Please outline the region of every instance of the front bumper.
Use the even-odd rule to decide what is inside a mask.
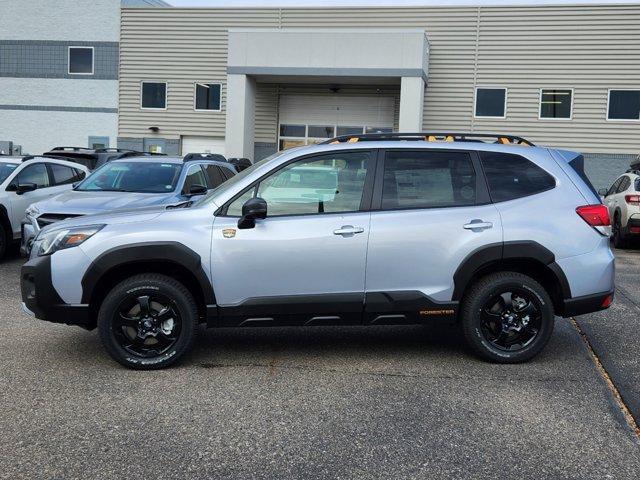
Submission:
[[[21,268],[21,291],[24,311],[34,316],[38,319],[56,323],[81,326],[86,329],[95,329],[95,321],[91,318],[88,305],[74,305],[66,304],[60,297],[53,286],[51,278],[51,256],[43,256],[31,259]]]
[[[21,221],[21,241],[20,252],[25,256],[29,257],[34,240],[40,229],[36,219],[31,217],[27,217]]]

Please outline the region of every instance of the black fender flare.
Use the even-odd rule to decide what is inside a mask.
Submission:
[[[195,277],[202,291],[207,305],[215,305],[215,297],[211,283],[202,267],[201,258],[197,253],[179,242],[143,242],[115,247],[103,253],[93,261],[85,273],[81,282],[83,290],[81,303],[88,304],[96,287],[105,274],[114,268],[137,263],[154,262],[176,264],[189,270]]]
[[[555,261],[555,255],[545,247],[534,241],[510,241],[487,245],[479,248],[470,253],[463,261],[454,274],[454,289],[452,300],[458,301],[462,298],[467,286],[477,271],[494,263],[506,260],[534,260],[549,268],[556,278],[560,286],[562,295],[566,299],[571,298],[571,291],[569,283],[562,269]]]

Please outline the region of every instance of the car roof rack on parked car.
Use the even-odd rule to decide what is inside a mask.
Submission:
[[[184,162],[200,160],[210,160],[227,162],[227,160],[224,156],[220,154],[208,153],[189,153],[185,155],[183,160]]]
[[[320,143],[324,144],[353,143],[365,141],[403,141],[452,142],[474,142],[495,143],[509,145],[535,146],[533,143],[519,136],[499,134],[473,133],[447,132],[421,132],[417,133],[375,133],[348,135],[337,136]]]
[[[89,151],[93,152],[94,150],[90,148],[86,147],[68,146],[58,146],[53,148],[49,151],[69,151],[78,152]]]
[[[75,163],[73,161],[63,155],[43,154],[39,154],[41,155],[27,155],[22,158],[22,162],[24,162],[32,160],[38,158],[47,158],[52,159],[69,161],[73,163]]]

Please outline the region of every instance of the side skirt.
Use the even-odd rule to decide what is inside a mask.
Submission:
[[[431,323],[433,321],[442,321],[455,322],[458,308],[458,302],[437,302],[418,291],[396,291],[392,292],[368,292],[364,295],[356,293],[260,297],[250,299],[237,305],[212,305],[207,308],[207,327],[215,327],[317,326],[378,325],[401,325]]]

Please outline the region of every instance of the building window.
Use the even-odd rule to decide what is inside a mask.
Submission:
[[[640,121],[640,90],[609,90],[607,120],[615,120]]]
[[[221,84],[213,84],[195,83],[195,110],[217,111],[221,111]]]
[[[163,82],[142,82],[141,89],[141,108],[146,109],[166,109],[166,94],[167,84]]]
[[[539,119],[572,119],[572,107],[573,89],[542,89],[540,92],[540,102]]]
[[[78,75],[92,75],[94,72],[94,62],[93,53],[94,55],[93,47],[69,47],[68,52],[68,73]]]
[[[475,117],[482,118],[506,118],[506,88],[476,88],[475,105]]]
[[[289,148],[306,145],[319,143],[335,136],[350,135],[360,135],[364,133],[388,133],[393,131],[393,127],[387,126],[351,126],[327,125],[281,124],[279,130],[279,150],[285,150]]]

